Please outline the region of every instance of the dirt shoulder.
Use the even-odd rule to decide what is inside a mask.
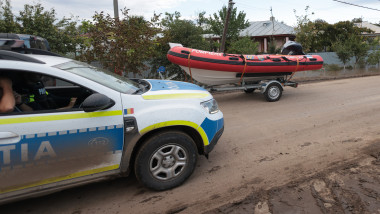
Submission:
[[[220,213],[253,213],[257,214],[272,213],[365,213],[380,213],[380,139],[374,141],[371,146],[364,149],[361,156],[354,160],[339,164],[312,176],[292,181],[282,186],[272,188],[268,190],[263,189],[254,191],[248,196],[242,200],[227,204],[205,213],[209,214]]]

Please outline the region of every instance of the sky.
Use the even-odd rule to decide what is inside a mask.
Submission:
[[[277,21],[281,21],[290,26],[295,26],[297,22],[294,9],[297,15],[305,15],[305,8],[309,5],[309,17],[311,20],[322,19],[331,24],[341,21],[351,20],[355,18],[360,18],[371,23],[380,23],[380,0],[340,0],[340,2],[332,0],[263,0],[259,1],[255,0],[233,0],[235,6],[238,10],[244,12],[248,21],[263,21],[268,20],[271,16],[271,7],[273,15]],[[167,12],[172,13],[176,11],[181,13],[182,18],[194,20],[199,12],[205,11],[207,17],[216,12],[228,4],[228,0],[118,0],[119,9],[125,8],[130,9],[129,14],[143,16],[148,19],[152,18],[154,13],[158,14]],[[73,16],[77,16],[81,19],[90,19],[94,13],[103,11],[113,16],[113,0],[100,0],[96,1],[92,0],[11,0],[11,4],[14,14],[18,14],[23,8],[25,4],[41,3],[46,9],[54,8],[59,18]],[[345,2],[370,8],[370,9],[345,4],[341,2]]]

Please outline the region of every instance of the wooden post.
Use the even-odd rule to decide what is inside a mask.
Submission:
[[[228,8],[226,16],[224,28],[222,38],[220,49],[221,50],[219,51],[224,53],[225,49],[226,33],[227,35],[228,26],[231,13],[232,7],[234,3],[234,2],[231,1],[233,0],[229,0]]]
[[[113,0],[114,12],[114,18],[117,19],[119,18],[118,4],[118,0]]]

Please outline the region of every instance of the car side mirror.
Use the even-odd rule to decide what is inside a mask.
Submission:
[[[85,112],[90,112],[107,109],[115,105],[115,101],[114,101],[105,95],[97,93],[95,93],[86,98],[81,105],[81,109],[82,107]]]

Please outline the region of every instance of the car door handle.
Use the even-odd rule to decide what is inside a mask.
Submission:
[[[12,144],[17,143],[21,140],[21,137],[17,134],[13,132],[0,132],[0,145]]]

